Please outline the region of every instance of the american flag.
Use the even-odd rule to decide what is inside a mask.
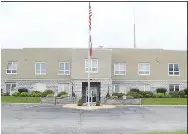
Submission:
[[[90,2],[89,3],[89,30],[90,36],[89,40],[90,38],[89,44],[90,56],[92,56],[92,46],[91,35],[90,30],[91,32],[91,22],[92,12]]]

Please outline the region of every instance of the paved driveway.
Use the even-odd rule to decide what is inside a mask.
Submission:
[[[6,104],[2,104],[2,123],[2,134],[87,134],[116,134],[132,132],[145,131],[164,131],[183,130],[187,130],[187,107],[142,107],[136,106],[122,107],[111,109],[104,109],[92,111],[87,111],[64,108],[59,106],[35,105],[22,105],[14,104],[10,105]]]

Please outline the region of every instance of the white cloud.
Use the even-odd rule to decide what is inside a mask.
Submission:
[[[135,7],[136,29],[136,37],[137,47],[142,48],[153,48],[176,49],[186,49],[187,39],[187,26],[186,28],[187,20],[187,16],[186,12],[187,8],[186,3],[154,2],[140,3],[116,2],[92,2],[92,9],[93,13],[92,20],[92,34],[93,46],[97,47],[100,45],[104,45],[104,47],[133,47],[133,7]],[[1,12],[0,17],[0,43],[2,44],[2,48],[11,48],[34,47],[88,47],[88,2],[79,2],[75,3],[71,2],[51,3],[40,3],[2,3],[0,8]]]

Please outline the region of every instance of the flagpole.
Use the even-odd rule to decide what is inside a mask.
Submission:
[[[133,32],[134,36],[133,34],[134,38],[134,48],[136,48],[136,40],[135,29],[136,31],[135,26],[135,8],[133,6],[133,12],[134,24],[134,34]]]
[[[87,106],[90,106],[90,69],[91,71],[90,67],[91,69],[90,64],[90,49],[91,37],[90,33],[91,29],[91,22],[90,18],[91,20],[90,15],[91,10],[90,3],[89,1],[89,34],[88,38],[89,36],[88,41],[88,101]]]

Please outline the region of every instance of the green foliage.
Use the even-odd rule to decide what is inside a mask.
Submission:
[[[129,95],[125,97],[127,98],[125,99],[134,99],[134,97]]]
[[[83,104],[82,98],[81,97],[78,101],[77,105],[80,106],[84,105]]]
[[[110,98],[110,96],[109,92],[107,93],[105,98]]]
[[[24,88],[21,88],[17,90],[21,93],[24,92],[26,92],[28,93],[28,89]]]
[[[20,97],[28,97],[30,95],[26,92],[21,92],[20,95]]]
[[[175,91],[176,92],[172,92],[168,93],[170,94],[172,98],[179,98],[179,93]]]
[[[113,93],[112,96],[117,96],[119,98],[123,98],[123,95],[126,95],[123,93]]]
[[[184,98],[185,96],[185,92],[183,91],[178,91],[178,93],[179,97]]]
[[[118,96],[112,96],[112,99],[118,99]]]
[[[64,94],[59,97],[64,98],[68,97],[68,94]]]
[[[96,101],[96,106],[100,106],[100,101]]]
[[[168,89],[162,88],[157,88],[156,91],[158,93],[164,93],[165,94],[167,90]]]
[[[49,94],[45,97],[54,97],[54,94]]]
[[[52,90],[46,90],[42,93],[41,97],[45,97],[49,94],[54,94],[54,91]]]
[[[30,97],[41,97],[42,93],[43,92],[37,91],[32,91],[30,95]]]
[[[185,95],[188,95],[188,89],[186,88],[184,89]]]
[[[57,94],[57,97],[61,97],[63,95],[64,96],[68,96],[68,93],[64,91],[60,92]]]
[[[156,98],[164,98],[165,97],[164,93],[157,93],[156,96]]]
[[[16,97],[20,96],[20,92],[16,91],[18,92],[16,92],[11,95]]]
[[[127,94],[127,96],[133,96],[135,98],[142,98],[143,96],[143,95],[136,93],[138,92],[129,91]]]
[[[130,89],[130,91],[139,93],[140,92],[139,89],[133,88],[134,89]]]
[[[166,94],[165,93],[164,98],[170,98],[172,96],[170,94]]]
[[[142,91],[138,92],[142,95],[143,95],[143,98],[152,98],[153,96],[153,92],[149,91]]]

